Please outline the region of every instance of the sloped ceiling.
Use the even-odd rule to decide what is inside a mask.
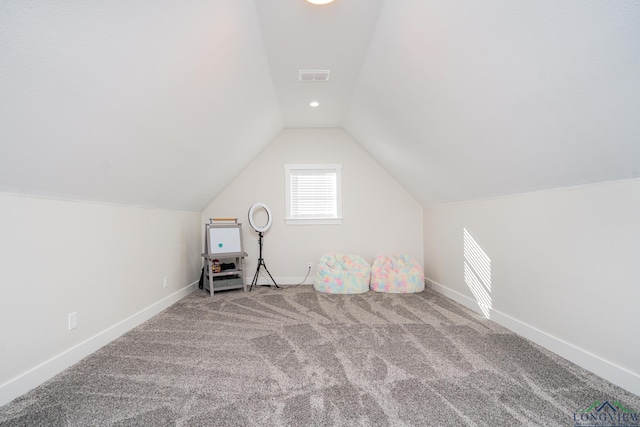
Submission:
[[[186,210],[201,211],[270,141],[283,128],[282,118],[269,72],[253,2],[236,0],[168,1],[141,0],[125,1],[86,1],[35,0],[14,2],[0,2],[0,149],[0,191],[4,191]]]
[[[344,125],[342,126],[424,205],[489,197],[640,176],[640,1],[531,0],[449,1],[385,1]]]
[[[319,8],[300,0],[236,0],[93,2],[35,0],[0,3],[0,191],[200,211],[285,127],[342,127],[424,205],[488,197],[640,176],[640,2],[633,0],[603,1],[473,0],[339,0]],[[331,68],[331,81],[309,83],[296,80],[298,68]],[[320,101],[319,108],[308,107],[311,100]]]

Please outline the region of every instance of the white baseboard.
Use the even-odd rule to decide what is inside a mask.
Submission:
[[[0,385],[0,406],[4,405],[48,380],[127,332],[146,321],[197,289],[198,282],[195,282],[170,295],[103,331],[16,377]]]
[[[490,319],[512,331],[526,338],[581,367],[635,394],[640,396],[640,375],[627,370],[558,338],[494,309],[490,309]],[[475,300],[436,282],[425,277],[426,286],[449,298],[482,315],[483,314]]]
[[[295,277],[273,277],[278,285],[296,285],[300,284],[305,285],[312,285],[314,281],[315,276],[308,276],[305,280],[305,276]],[[274,283],[270,280],[267,281],[263,275],[259,276],[257,281],[257,285],[271,285]],[[253,278],[247,278],[245,275],[245,281],[250,285]]]

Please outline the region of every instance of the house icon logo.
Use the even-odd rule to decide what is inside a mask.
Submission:
[[[623,404],[618,401],[611,402],[607,401],[595,401],[585,409],[576,411],[573,415],[574,427],[603,427],[607,426],[614,427],[622,427],[635,426],[640,427],[640,415],[637,411],[626,408]]]

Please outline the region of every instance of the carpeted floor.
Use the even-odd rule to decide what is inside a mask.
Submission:
[[[213,299],[200,289],[160,314],[29,393],[0,408],[0,426],[218,426],[312,426],[338,425],[387,426],[417,425],[434,426],[573,426],[595,402],[614,402],[613,411],[640,412],[640,398],[568,362],[446,298],[431,291],[409,295],[369,293],[358,295],[329,295],[316,293],[310,285],[280,289],[258,288],[249,293],[230,291],[217,293]]]

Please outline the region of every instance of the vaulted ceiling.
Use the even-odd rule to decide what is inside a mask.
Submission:
[[[601,1],[591,0],[487,0],[343,0],[317,7],[300,0],[205,0],[181,1],[73,2],[66,0],[33,0],[21,2],[0,2],[0,191],[200,211],[284,128],[342,127],[423,205],[496,196],[640,176],[640,3],[636,0]],[[298,69],[331,69],[329,82],[298,82]]]

